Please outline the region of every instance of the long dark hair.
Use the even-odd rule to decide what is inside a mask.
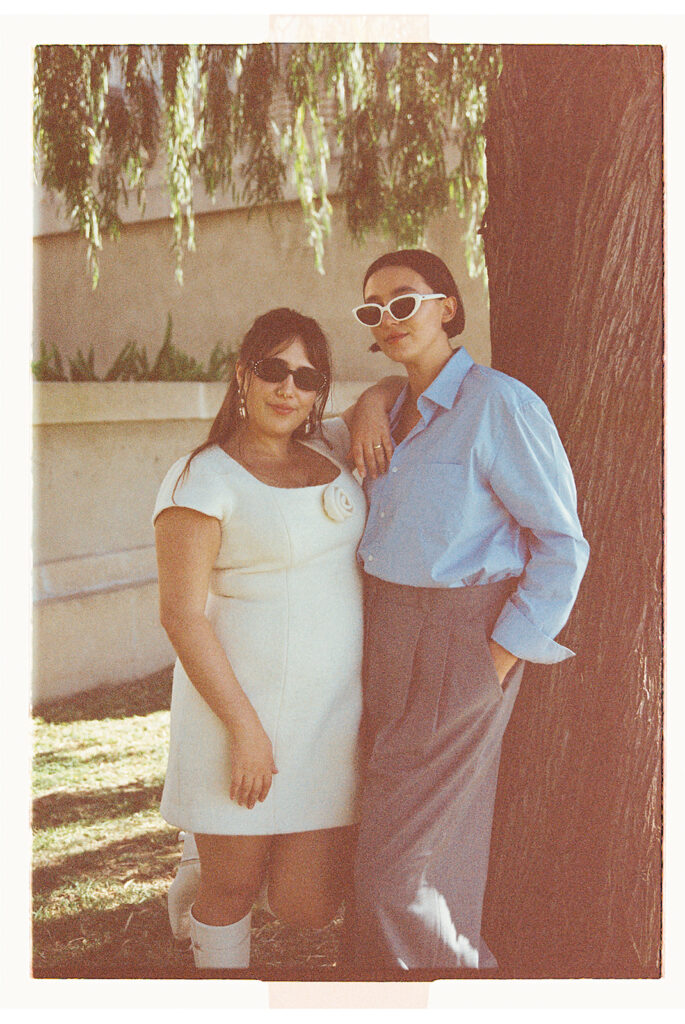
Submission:
[[[255,362],[279,350],[296,337],[302,340],[308,358],[314,367],[326,376],[326,384],[317,394],[309,421],[309,430],[313,433],[319,432],[325,406],[330,392],[331,364],[327,339],[317,321],[287,307],[278,307],[257,317],[243,339],[237,357],[238,361],[247,368]],[[229,383],[223,402],[211,426],[207,439],[191,452],[173,490],[187,473],[192,459],[202,451],[213,445],[224,445],[236,431],[241,421],[239,415],[240,388],[235,372]],[[293,437],[297,438],[307,434],[307,424],[303,423],[294,431]]]
[[[452,274],[444,262],[434,254],[428,251],[419,249],[406,249],[387,253],[377,258],[367,269],[363,283],[363,292],[369,278],[375,271],[387,266],[398,266],[407,267],[418,273],[435,292],[441,292],[448,297],[455,297],[457,301],[457,309],[454,316],[443,326],[449,339],[463,333],[465,325],[465,312],[460,293]],[[374,342],[369,351],[380,351],[379,346]]]

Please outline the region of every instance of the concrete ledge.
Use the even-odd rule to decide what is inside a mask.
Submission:
[[[129,383],[125,382],[55,383],[35,382],[34,387],[34,425],[157,420],[212,419],[216,414],[226,391],[226,385],[222,383],[173,382],[151,382]]]
[[[46,562],[34,566],[34,585],[33,589],[34,603],[79,597],[98,592],[102,593],[128,586],[139,586],[148,582],[155,582],[158,577],[154,544],[146,547],[139,547],[124,551],[117,551],[99,555],[79,556]]]
[[[33,382],[33,425],[120,422],[124,421],[210,420],[216,415],[226,391],[226,384],[221,382]],[[350,405],[371,382],[359,381],[341,381],[334,384],[327,410],[330,415],[336,414]]]

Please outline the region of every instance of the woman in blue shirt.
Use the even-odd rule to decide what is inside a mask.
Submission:
[[[571,611],[589,556],[576,511],[576,494],[570,466],[546,406],[525,384],[474,362],[464,348],[453,349],[449,340],[464,331],[464,308],[451,272],[437,256],[421,250],[405,250],[380,256],[367,270],[363,284],[364,303],[353,312],[372,331],[374,346],[406,369],[407,382],[390,412],[389,431],[364,444],[352,419],[353,453],[358,466],[371,465],[366,481],[370,510],[359,553],[365,572],[364,719],[365,767],[362,812],[355,873],[355,941],[358,964],[367,968],[484,968],[497,966],[479,934],[501,743],[519,687],[525,661],[555,663],[573,654],[554,640]]]

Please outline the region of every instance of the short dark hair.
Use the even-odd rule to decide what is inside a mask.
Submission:
[[[385,254],[377,258],[367,269],[363,283],[363,292],[370,276],[376,271],[386,266],[408,267],[418,273],[435,292],[441,292],[448,297],[455,297],[457,301],[457,309],[453,318],[444,325],[448,338],[455,337],[463,332],[465,325],[465,313],[461,296],[453,276],[444,262],[431,252],[419,249],[404,249]]]

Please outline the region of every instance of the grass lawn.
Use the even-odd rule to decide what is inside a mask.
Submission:
[[[166,824],[158,813],[166,761],[171,674],[169,670],[135,683],[88,693],[36,708],[34,722],[33,885],[33,975],[37,978],[198,978],[190,952],[175,947],[166,916],[166,894],[180,856],[177,830]],[[253,914],[251,977],[330,980],[337,960],[341,918],[320,932],[283,926],[261,911]]]

